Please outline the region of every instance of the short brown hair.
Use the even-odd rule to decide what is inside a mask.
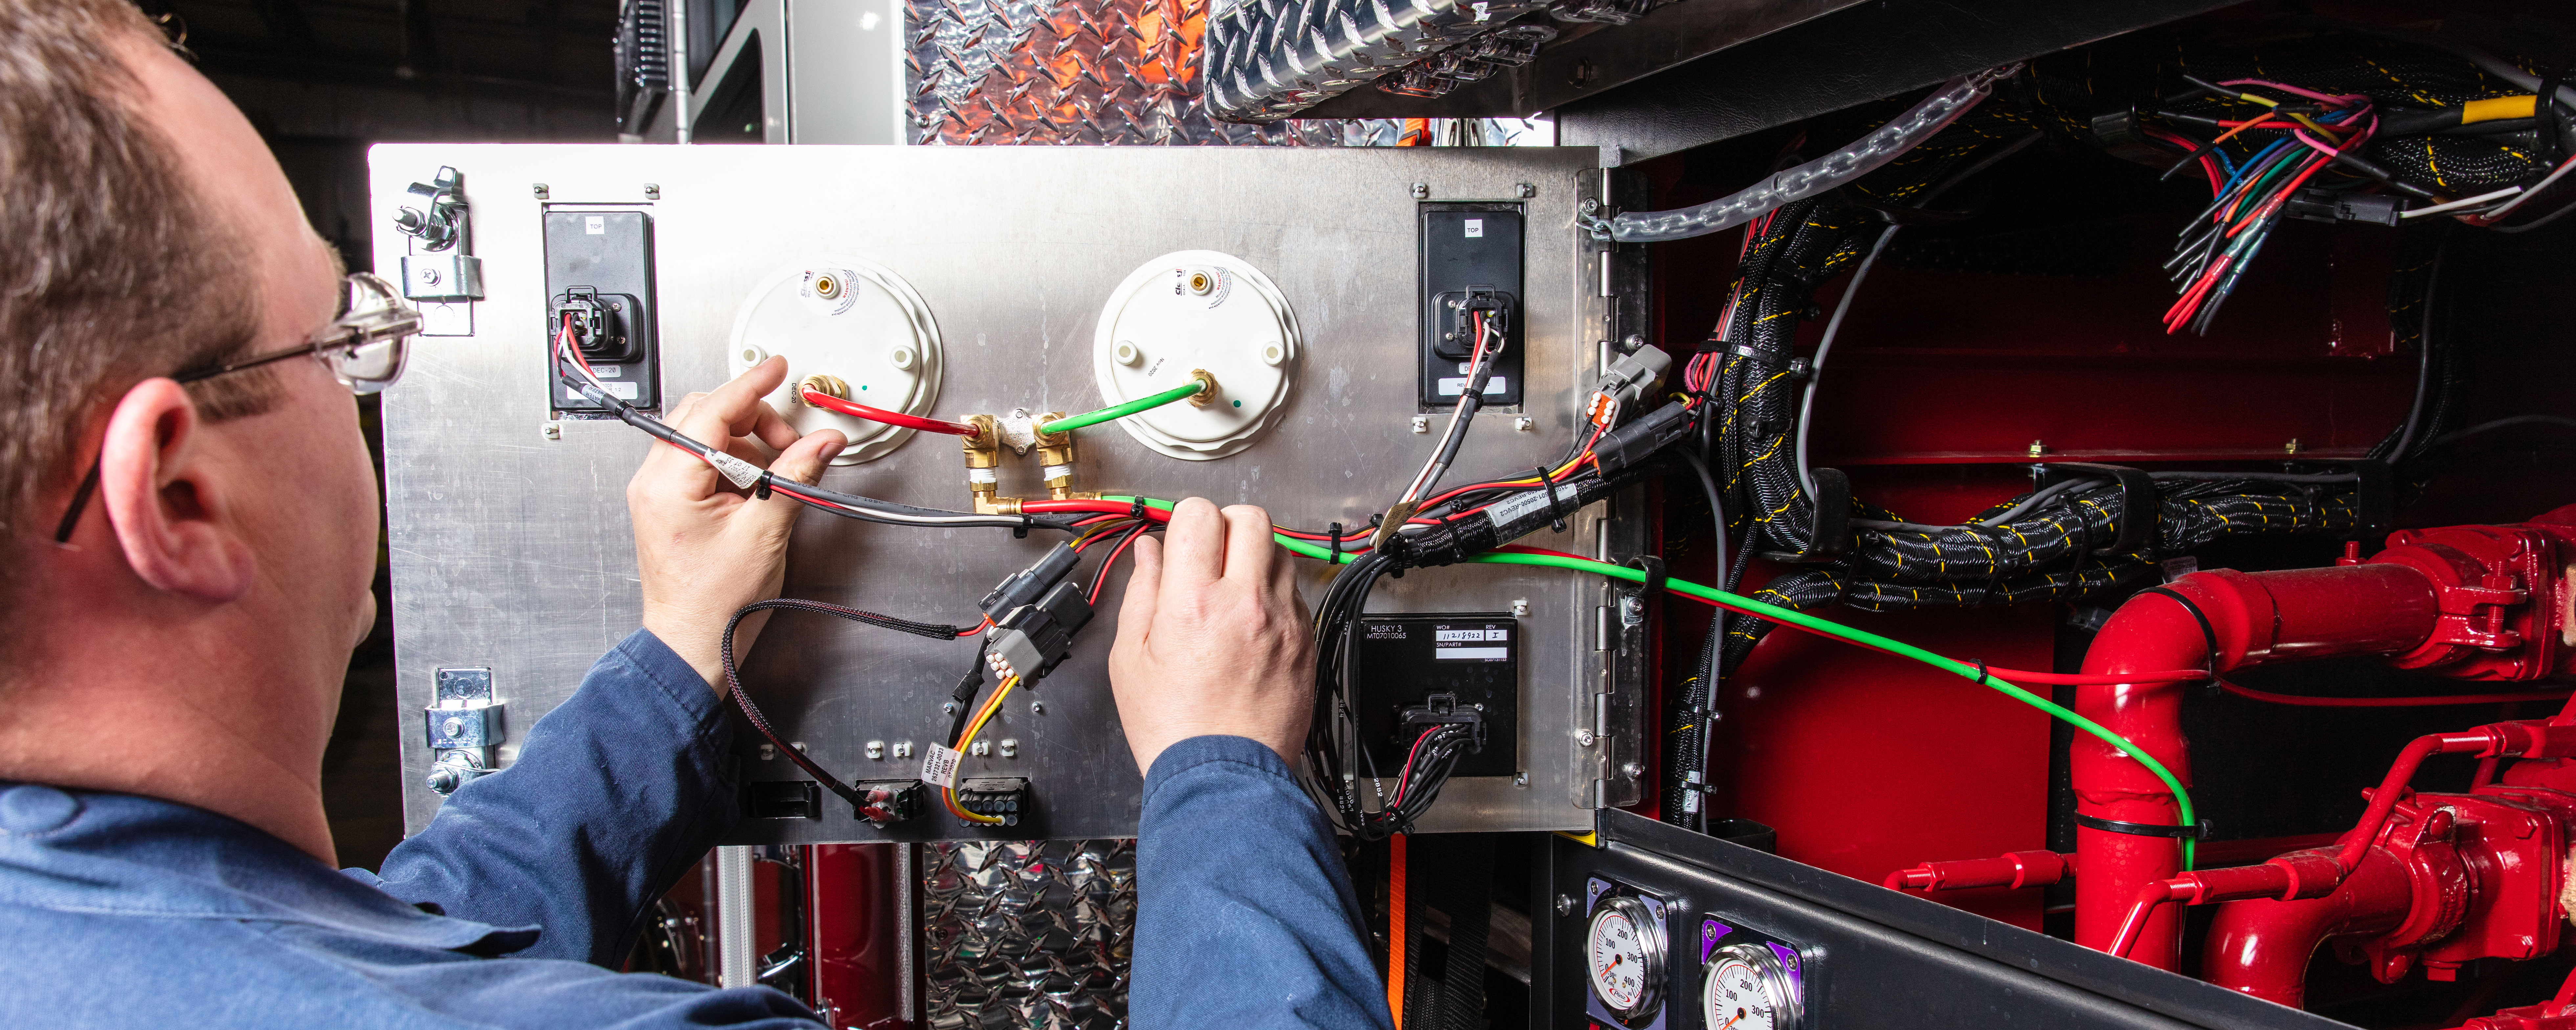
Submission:
[[[77,453],[94,412],[136,381],[208,363],[244,349],[257,334],[257,287],[238,259],[227,259],[235,234],[189,180],[169,141],[144,118],[140,82],[115,44],[121,34],[139,33],[157,45],[161,35],[127,0],[0,0],[0,236],[9,253],[0,263],[0,544],[0,570],[23,564],[10,557],[52,531],[60,513],[34,511],[38,498],[85,472],[89,455]],[[250,413],[269,402],[267,383],[246,381],[196,393],[212,419]],[[19,577],[0,571],[0,613],[7,610]]]

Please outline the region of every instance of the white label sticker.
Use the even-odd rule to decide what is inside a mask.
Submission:
[[[963,756],[960,752],[935,743],[930,743],[923,761],[920,780],[929,785],[951,789],[955,787]]]
[[[605,223],[604,216],[596,215],[585,216],[584,226],[586,235],[605,235]]]
[[[1545,511],[1550,506],[1546,490],[1542,489],[1512,495],[1487,506],[1486,513],[1496,527],[1502,527],[1529,515]]]
[[[997,483],[997,469],[989,468],[968,468],[967,473],[967,479],[970,484],[986,484]]]
[[[1487,640],[1487,631],[1480,629],[1457,630],[1453,629],[1435,629],[1434,640],[1440,642],[1479,641]],[[1503,639],[1498,636],[1493,639]]]
[[[1481,238],[1483,234],[1483,219],[1465,219],[1464,224],[1464,238]]]
[[[1444,396],[1457,396],[1464,391],[1467,378],[1463,377],[1442,378],[1437,381],[1437,394]],[[1484,393],[1488,395],[1499,395],[1507,392],[1507,376],[1494,376],[1488,380]]]
[[[1508,648],[1501,647],[1467,648],[1452,648],[1438,649],[1433,652],[1434,659],[1452,659],[1497,661],[1508,660],[1510,652]]]
[[[640,394],[639,386],[635,382],[604,382],[600,384],[606,392],[628,402],[636,401]],[[586,402],[586,398],[577,390],[567,387],[565,401],[579,403]]]
[[[622,366],[605,364],[591,366],[591,373],[602,380],[622,378]]]
[[[748,462],[722,451],[709,451],[706,460],[737,488],[747,488],[759,480],[763,471]]]

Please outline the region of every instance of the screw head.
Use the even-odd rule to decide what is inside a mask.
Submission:
[[[1518,432],[1533,432],[1535,423],[1533,418],[1524,416],[1514,418],[1514,429]]]
[[[1516,190],[1519,197],[1526,199],[1535,197],[1537,192],[1535,184],[1524,182],[1517,184]]]
[[[1512,601],[1510,607],[1512,614],[1516,617],[1528,617],[1532,608],[1527,598],[1520,598]]]
[[[1597,737],[1591,729],[1586,728],[1577,730],[1576,738],[1579,744],[1584,747],[1591,747],[1596,743]]]
[[[661,198],[661,189],[657,183],[645,183],[644,187],[645,198],[657,200]]]
[[[1411,431],[1418,434],[1429,433],[1430,418],[1426,415],[1413,415],[1410,421]]]
[[[562,427],[559,421],[549,421],[541,424],[541,436],[547,440],[560,440],[562,436]]]
[[[443,736],[452,739],[460,735],[465,727],[461,718],[452,716],[442,721],[440,729]]]
[[[1600,201],[1596,198],[1585,198],[1578,207],[1582,213],[1589,214],[1597,213],[1601,206]]]
[[[1633,778],[1642,775],[1644,768],[1641,763],[1629,762],[1621,765],[1620,770],[1625,776]]]
[[[1576,899],[1569,895],[1560,894],[1555,900],[1555,910],[1560,916],[1569,915],[1573,912],[1576,906]]]
[[[545,183],[534,183],[532,186],[532,191],[535,198],[540,200],[549,199],[550,193],[549,186]]]
[[[1430,191],[1427,183],[1415,182],[1410,185],[1410,195],[1416,199],[1427,199]]]
[[[1029,708],[1032,715],[1043,715],[1045,712],[1045,707],[1042,701],[1036,700],[1030,702]]]
[[[418,277],[424,285],[435,285],[440,282],[441,275],[438,269],[434,267],[423,267],[418,270]]]
[[[941,709],[944,714],[951,715],[955,715],[959,709],[959,705],[953,701],[942,702]]]

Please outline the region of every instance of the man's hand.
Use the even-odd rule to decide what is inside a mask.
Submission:
[[[722,697],[727,689],[722,673],[720,644],[725,623],[743,605],[776,597],[782,586],[786,541],[801,503],[775,494],[765,502],[734,491],[707,462],[674,446],[655,446],[627,487],[642,583],[643,625],[694,667]],[[801,437],[760,399],[781,384],[788,366],[775,356],[708,394],[689,394],[676,408],[670,423],[682,434],[799,482],[811,483],[848,442],[838,430],[823,430]],[[769,613],[762,612],[745,619],[735,634],[736,655],[747,652]]]
[[[1311,716],[1315,657],[1311,626],[1294,590],[1287,559],[1273,541],[1271,521],[1263,509],[1242,504],[1219,511],[1211,501],[1192,497],[1174,507],[1163,540],[1139,539],[1109,665],[1112,688],[1139,771],[1150,771],[1155,758],[1172,743],[1200,735],[1239,735],[1267,745],[1293,765],[1301,750]]]

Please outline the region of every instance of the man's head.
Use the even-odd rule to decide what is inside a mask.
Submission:
[[[350,395],[319,362],[299,359],[182,388],[165,377],[232,358],[294,346],[332,321],[341,298],[336,257],[311,231],[277,164],[243,116],[123,0],[0,0],[0,238],[11,242],[0,276],[0,570],[0,777],[145,792],[231,812],[313,849],[309,827],[278,826],[255,799],[228,807],[209,796],[255,787],[227,763],[261,766],[311,786],[349,649],[369,625],[377,516],[375,486]],[[53,544],[54,529],[93,462],[100,481],[64,546]]]

